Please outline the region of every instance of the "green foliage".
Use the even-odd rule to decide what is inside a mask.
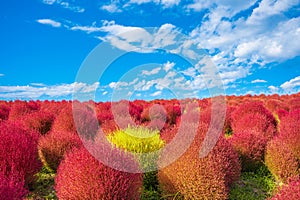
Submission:
[[[135,154],[143,170],[147,170],[151,166],[156,165],[156,162],[159,155],[159,151],[164,145],[164,141],[160,137],[159,130],[154,130],[148,129],[144,127],[129,127],[123,130],[118,130],[111,134],[107,136],[108,140],[118,148],[124,149],[124,150]]]
[[[107,136],[108,140],[117,147],[123,149],[128,152],[135,153],[137,159],[142,169],[147,171],[151,170],[154,165],[155,167],[159,155],[159,151],[165,144],[163,140],[161,140],[160,135],[158,130],[154,130],[143,127],[130,127],[123,130],[118,130],[111,134]],[[142,198],[147,199],[157,199],[160,195],[158,188],[157,171],[144,172],[144,179],[143,184],[144,190]]]
[[[55,175],[54,173],[47,170],[44,166],[40,172],[36,174],[37,179],[33,186],[32,185],[33,189],[30,193],[26,199],[33,199],[37,200],[41,199],[50,200],[56,200],[58,199],[56,196],[54,188],[54,179]]]
[[[241,175],[241,180],[234,184],[231,189],[229,197],[229,199],[236,200],[263,200],[268,198],[272,196],[272,193],[275,188],[276,190],[276,184],[274,179],[271,174],[265,166],[262,166],[259,168],[254,172],[243,172]]]

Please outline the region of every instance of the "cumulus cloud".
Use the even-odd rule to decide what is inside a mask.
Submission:
[[[201,24],[190,33],[190,36],[196,40],[200,47],[209,50],[209,53],[214,55],[216,64],[221,67],[241,65],[249,65],[258,64],[262,66],[268,63],[275,62],[281,62],[294,57],[300,54],[300,46],[294,42],[300,40],[300,17],[290,18],[286,17],[284,13],[294,6],[299,4],[299,0],[287,1],[289,0],[262,0],[249,16],[236,16],[236,14],[253,6],[257,1],[227,1],[215,0],[205,3],[204,0],[198,0],[186,7],[195,11],[210,9],[203,19]]]
[[[287,81],[280,85],[280,89],[281,87],[284,91],[289,92],[293,92],[293,90],[300,86],[300,76],[298,76],[294,78],[288,81]]]
[[[267,87],[269,88],[267,89],[269,89],[271,93],[278,93],[279,88],[272,85]]]
[[[37,22],[41,24],[49,25],[53,27],[57,27],[55,28],[61,27],[61,23],[51,19],[38,19]]]

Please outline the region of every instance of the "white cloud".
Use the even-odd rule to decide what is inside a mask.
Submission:
[[[168,61],[167,63],[163,64],[163,69],[167,72],[175,66],[175,63],[173,62]]]
[[[278,93],[279,88],[272,85],[267,88],[269,89],[271,93]]]
[[[37,22],[42,24],[49,25],[53,27],[57,27],[55,28],[61,27],[61,23],[53,20],[51,19],[38,19]]]
[[[139,5],[149,3],[153,3],[157,5],[162,5],[163,8],[170,8],[176,5],[180,5],[178,4],[182,1],[180,0],[131,0],[125,5],[127,6],[131,4],[137,4]]]
[[[115,13],[122,12],[122,11],[117,4],[117,2],[115,1],[113,1],[109,4],[108,4],[101,6],[101,9],[111,13]]]
[[[45,4],[51,5],[55,3],[57,1],[55,0],[43,0],[42,2]]]
[[[43,87],[47,85],[43,83],[30,83],[30,85],[35,86]]]
[[[158,74],[161,69],[162,68],[158,67],[156,68],[155,68],[149,71],[145,70],[141,70],[143,71],[141,72],[143,76],[144,75],[148,76]]]
[[[76,30],[84,31],[85,32],[89,33],[102,31],[102,29],[98,27],[90,26],[79,26],[77,25],[70,28],[70,29],[75,31]]]
[[[150,96],[154,97],[158,96],[162,94],[162,91],[157,91],[151,94],[150,95]]]
[[[107,93],[109,92],[105,91],[101,94],[104,95],[109,94]]]
[[[42,2],[45,4],[49,5],[53,5],[55,4],[59,5],[64,8],[72,11],[75,12],[81,13],[85,11],[85,9],[79,6],[74,5],[71,3],[66,1],[58,0],[43,0]]]
[[[251,83],[267,83],[267,81],[265,80],[260,79],[256,79],[256,80],[251,81]]]
[[[81,7],[73,5],[68,2],[61,2],[60,5],[64,8],[68,9],[74,12],[82,13],[85,12],[85,9]]]
[[[219,67],[234,66],[241,66],[257,64],[262,66],[268,63],[275,62],[281,62],[295,57],[300,54],[300,46],[295,41],[300,41],[300,17],[290,18],[284,16],[284,12],[296,5],[299,5],[299,0],[262,0],[257,8],[255,8],[249,17],[245,16],[238,17],[234,15],[246,9],[247,9],[257,1],[236,1],[232,0],[228,1],[214,0],[208,2],[203,0],[195,0],[193,4],[188,5],[186,9],[195,10],[202,10],[207,9],[209,10],[198,27],[193,30],[190,35],[194,40],[198,42],[199,46],[210,51],[208,52],[215,55],[214,63]]]
[[[80,94],[85,93],[90,93],[94,91],[99,87],[99,83],[97,82],[93,84],[81,83],[75,82],[70,84],[66,84],[47,86],[28,86],[30,85],[24,86],[0,86],[0,96],[3,98],[20,98],[29,99],[33,98],[33,99],[41,97],[44,95],[51,97],[61,97],[71,95],[75,92]]]
[[[292,92],[295,88],[300,86],[300,76],[298,76],[290,80],[285,82],[286,83],[281,84],[280,87],[281,88],[285,91],[288,92]]]
[[[0,77],[4,76],[4,74],[0,74]]]

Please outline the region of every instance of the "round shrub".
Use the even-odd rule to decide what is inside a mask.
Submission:
[[[27,128],[38,132],[43,135],[50,131],[52,124],[54,120],[54,115],[51,114],[46,112],[40,111],[25,115],[22,121],[25,127],[27,127]]]
[[[9,119],[11,120],[15,120],[20,118],[27,114],[37,111],[39,109],[39,105],[36,103],[32,101],[28,102],[16,100],[12,105],[11,108],[9,115]]]
[[[26,185],[30,184],[34,179],[34,175],[39,171],[41,167],[41,163],[38,159],[37,142],[38,138],[38,134],[24,129],[19,123],[15,122],[5,122],[0,125],[0,150],[0,172],[6,176],[13,176],[22,180],[24,179]]]
[[[9,105],[5,103],[1,103],[0,106],[0,120],[7,120],[9,116],[10,108],[10,106]]]
[[[56,171],[59,164],[63,158],[65,154],[73,148],[75,147],[79,147],[83,144],[82,143],[80,139],[76,133],[66,132],[61,131],[59,132],[55,132],[53,131],[46,135],[41,137],[39,141],[38,148],[39,156],[42,162],[46,168],[50,171]]]
[[[273,175],[278,181],[287,182],[288,179],[299,175],[299,164],[296,158],[288,147],[282,140],[281,138],[274,138],[273,140],[268,143],[265,156],[265,163],[268,168]]]
[[[159,131],[155,130],[148,129],[143,127],[129,127],[121,131],[120,129],[107,136],[108,140],[118,148],[119,148],[132,153],[139,153],[135,155],[135,156],[141,168],[146,172],[144,175],[144,186],[147,190],[152,188],[157,189],[157,176],[155,171],[157,166],[157,160],[159,155],[159,151],[164,145],[164,141],[160,137]]]
[[[258,136],[259,135],[252,132],[244,132],[240,133],[236,133],[230,138],[228,140],[233,146],[235,150],[239,153],[241,159],[243,171],[249,171],[255,170],[258,166],[258,165],[262,164],[264,160],[264,156],[267,143],[267,141],[264,137]]]
[[[300,199],[300,181],[299,179],[295,179],[295,180],[290,181],[288,185],[282,187],[282,188],[279,192],[279,193],[274,196],[271,200],[293,200]]]
[[[235,133],[246,131],[254,131],[268,140],[272,139],[277,133],[277,127],[276,129],[277,124],[276,120],[272,114],[271,113],[271,112],[266,109],[261,102],[257,102],[256,101],[252,102],[249,102],[241,104],[232,114],[231,117],[232,118],[231,125],[234,134]]]
[[[55,119],[52,126],[52,130],[55,131],[59,131],[74,132],[76,131],[76,127],[74,123],[73,114],[71,105],[67,104],[65,108],[63,108]]]
[[[24,188],[24,180],[20,180],[20,178],[18,178],[15,181],[13,176],[8,176],[0,175],[0,200],[22,200],[28,194],[28,190]]]
[[[292,152],[296,157],[299,161],[300,157],[300,114],[300,110],[296,110],[291,112],[281,120],[280,127],[280,136],[285,143],[286,145]]]
[[[130,199],[134,200],[139,199],[141,190],[142,182],[141,174],[134,174],[117,170],[109,167],[96,160],[84,147],[77,149],[75,149],[67,154],[58,169],[55,179],[55,186],[57,197],[62,200],[67,199],[102,199],[106,200],[113,199],[118,199],[123,200]]]
[[[72,117],[74,117],[74,121],[76,130],[80,138],[88,140],[93,140],[97,134],[99,127],[99,123],[96,116],[92,109],[87,106],[83,104],[73,104],[73,108]]]
[[[164,145],[164,141],[160,139],[160,136],[159,131],[149,129],[142,127],[130,127],[129,125],[129,127],[123,130],[120,129],[107,136],[108,140],[117,147],[132,153],[149,153],[157,151],[161,149]],[[147,166],[155,164],[156,166],[156,161],[157,157],[156,158],[152,158],[142,157],[143,158],[138,158],[142,167],[146,170]]]
[[[277,123],[273,115],[271,120],[267,115],[263,115],[258,113],[250,113],[242,116],[237,120],[232,122],[232,129],[234,134],[240,132],[251,131],[261,137],[263,137],[268,140],[271,140],[277,133],[276,123]]]
[[[190,148],[177,160],[164,168],[161,168],[158,173],[159,183],[163,193],[168,199],[172,199],[179,195],[183,199],[227,199],[230,186],[233,182],[239,179],[241,168],[237,152],[232,147],[222,136],[220,138],[213,149],[206,157],[200,158],[199,152],[206,133],[208,130],[208,125],[204,123],[199,125],[197,134]],[[190,124],[182,124],[182,130],[185,136],[189,138],[190,129],[197,127],[196,125]],[[163,164],[165,157],[163,151],[162,156],[159,160],[159,164]],[[167,151],[176,151],[179,149],[175,148],[174,149],[170,149]],[[178,134],[174,129],[170,134]],[[178,141],[178,143],[183,143],[186,141]],[[180,148],[181,144],[176,144]],[[172,138],[173,136],[168,136]]]

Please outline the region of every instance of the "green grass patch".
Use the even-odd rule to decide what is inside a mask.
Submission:
[[[234,200],[263,200],[268,198],[271,197],[273,192],[276,187],[276,183],[274,178],[273,178],[271,174],[265,166],[262,166],[259,168],[254,172],[243,172],[241,175],[241,180],[236,183],[232,186],[229,199]]]
[[[32,189],[26,199],[31,200],[31,199],[38,200],[56,200],[58,199],[56,196],[54,188],[54,181],[55,173],[51,172],[44,167],[43,167],[41,171],[40,172],[36,174],[37,178],[37,179],[33,186],[32,184]]]

